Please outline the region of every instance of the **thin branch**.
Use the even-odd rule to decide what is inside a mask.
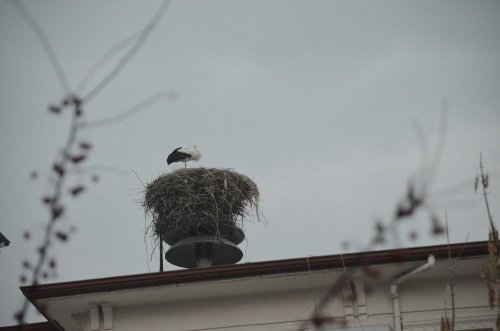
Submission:
[[[43,49],[49,60],[49,61],[53,68],[65,94],[70,94],[70,88],[66,78],[66,76],[58,59],[44,31],[20,0],[9,0],[10,3],[16,8],[28,25],[33,31],[36,35],[41,44]]]
[[[429,163],[430,159],[429,150],[430,152],[429,142],[426,135],[422,125],[420,121],[416,119],[413,123],[414,128],[418,139],[421,151],[422,165],[422,169],[425,169]]]
[[[141,32],[137,32],[132,35],[122,40],[111,47],[89,70],[81,81],[77,86],[75,90],[76,95],[81,93],[81,92],[88,84],[100,67],[110,59],[116,53],[122,49],[128,46],[136,39],[137,39]]]
[[[330,301],[332,297],[333,297],[341,291],[345,283],[348,279],[345,275],[341,275],[336,281],[333,286],[330,287],[325,297],[323,297],[320,301],[318,305],[318,311],[322,311]]]
[[[477,192],[477,186],[481,184],[490,226],[488,243],[489,261],[483,268],[482,275],[485,279],[488,292],[488,299],[491,310],[496,306],[497,311],[496,328],[500,328],[500,290],[498,286],[499,282],[498,283],[499,277],[498,264],[500,253],[500,242],[498,232],[493,221],[493,217],[490,210],[487,190],[489,186],[489,174],[485,172],[482,157],[482,153],[480,153],[480,176],[476,177],[475,188]]]
[[[146,260],[148,271],[149,273],[150,271],[150,269],[148,257],[148,246],[146,237],[147,233],[147,224],[146,215],[144,218],[144,238],[145,248]]]
[[[111,165],[103,164],[92,164],[85,166],[80,166],[77,168],[68,169],[68,173],[75,174],[81,174],[100,173],[105,172],[114,174],[121,177],[126,178],[129,176],[129,171],[120,167]]]
[[[448,118],[449,104],[447,100],[443,100],[441,104],[441,117],[439,123],[438,137],[436,149],[434,151],[434,155],[431,162],[430,168],[430,172],[428,176],[428,180],[432,181],[437,173],[440,164],[443,157],[446,144],[447,131],[448,123]]]
[[[78,113],[79,105],[75,103],[75,111],[72,113],[70,129],[63,149],[59,160],[54,163],[58,168],[57,176],[54,187],[52,198],[48,206],[50,217],[45,227],[44,234],[44,238],[41,245],[38,249],[39,257],[32,274],[31,286],[39,285],[40,275],[47,259],[48,250],[51,245],[53,237],[55,224],[60,218],[64,211],[61,202],[65,180],[67,176],[67,172],[66,170],[71,160],[68,156],[71,155],[71,151],[75,143],[78,129]],[[29,306],[29,301],[26,297],[19,312],[16,313],[16,317],[20,326],[24,325],[27,310]]]
[[[383,239],[389,233],[397,237],[397,232],[398,226],[403,219],[408,219],[415,215],[419,210],[429,210],[429,206],[427,203],[429,185],[437,171],[444,149],[446,132],[446,110],[444,106],[440,124],[439,140],[432,159],[424,163],[423,168],[415,175],[410,177],[405,194],[402,199],[397,205],[393,217],[387,225],[380,224],[377,231],[362,251],[367,251],[374,248],[372,247],[386,240],[378,240],[379,235]],[[345,281],[352,282],[346,273],[336,279],[321,299],[318,304],[316,311],[312,313],[310,318],[301,325],[300,330],[305,330],[308,324],[313,324],[316,328],[320,328],[326,324],[332,324],[336,323],[342,325],[346,320],[322,315],[325,307],[334,297],[338,295],[344,285]],[[428,211],[429,215],[434,227],[433,234],[441,234],[445,231],[441,227],[435,215],[432,211]],[[368,277],[378,277],[378,273],[367,268],[364,272]],[[422,130],[420,139],[425,139]],[[357,289],[350,283],[351,289]],[[366,264],[362,267],[368,267],[370,264]],[[424,153],[426,148],[422,148]],[[427,143],[422,142],[423,146]]]
[[[321,315],[321,313],[332,299],[338,294],[342,291],[344,285],[347,280],[344,274],[336,279],[330,287],[325,295],[321,299],[317,306],[317,312],[313,314],[311,318],[304,321],[301,325],[299,329],[301,331],[309,329],[308,326],[311,322],[315,327],[320,328],[326,324],[331,324],[338,320],[346,321],[345,319],[339,318],[334,318]]]
[[[426,165],[424,159],[424,165],[421,170],[421,192],[429,192],[432,183],[436,175],[442,159],[443,157],[446,143],[448,120],[448,111],[449,107],[447,101],[443,100],[441,104],[441,114],[439,122],[438,138],[432,159],[428,160]],[[426,138],[423,129],[418,127],[418,121],[415,126],[417,135],[421,143],[422,154],[426,157],[429,153],[424,150],[428,148]]]
[[[448,218],[447,214],[447,210],[445,209],[444,213],[445,217],[445,224],[446,234],[448,249],[448,262],[451,262],[451,251],[449,235]]]
[[[457,267],[458,266],[457,261],[460,260],[464,251],[465,247],[469,240],[470,234],[468,232],[462,244],[460,251],[456,255],[453,260],[454,261],[450,261],[447,268],[449,273],[453,273],[454,271]]]
[[[312,274],[312,272],[310,266],[309,255],[307,258],[306,256],[308,268],[309,274],[310,287],[310,291],[312,295],[314,303],[314,314],[316,315],[318,314],[317,305],[316,296],[313,289]]]
[[[126,65],[140,49],[147,39],[150,34],[154,29],[156,25],[159,21],[170,4],[172,0],[164,0],[154,15],[152,19],[146,26],[142,31],[135,44],[131,47],[127,53],[125,53],[112,70],[91,90],[83,97],[83,101],[88,101],[93,98],[105,88],[122,70]]]
[[[140,102],[131,108],[119,114],[97,120],[88,122],[81,122],[81,128],[96,128],[114,124],[125,120],[141,111],[145,108],[153,104],[160,99],[165,98],[170,98],[174,95],[174,91],[170,89],[158,92],[155,94]]]
[[[142,185],[145,190],[146,188],[146,186],[142,180],[139,175],[136,171],[132,169],[131,171],[135,174],[137,178],[140,182]]]
[[[17,9],[30,28],[34,31],[42,46],[53,68],[66,95],[61,105],[53,105],[49,107],[50,112],[58,114],[66,107],[73,108],[70,126],[66,140],[61,152],[56,158],[52,166],[55,176],[51,182],[53,191],[51,195],[42,198],[49,211],[49,217],[44,227],[44,233],[42,242],[38,249],[38,258],[34,268],[28,267],[32,271],[30,282],[33,287],[38,285],[42,277],[46,279],[44,267],[55,268],[55,260],[47,262],[49,250],[53,244],[53,239],[56,237],[63,241],[67,240],[67,234],[56,230],[56,224],[64,215],[63,197],[67,178],[71,171],[78,171],[69,165],[79,163],[87,158],[85,153],[72,155],[78,131],[83,127],[81,122],[82,108],[84,100],[72,94],[64,72],[43,29],[39,25],[20,0],[9,0],[13,6]],[[85,97],[89,100],[103,90],[119,73],[145,42],[147,38],[171,2],[171,0],[164,0],[150,22],[146,26],[138,37],[136,42],[120,60],[110,73],[106,76]],[[137,105],[128,111],[112,118],[105,119],[106,122],[115,122],[127,118],[166,94],[163,90]],[[18,322],[18,328],[22,329],[25,322],[26,314],[30,303],[26,297],[20,310],[14,315]],[[104,60],[114,52],[116,48],[112,48],[103,59],[93,66],[82,82],[82,86],[91,77]],[[70,189],[69,194],[75,196],[84,190],[83,185]],[[91,146],[87,144],[82,147],[87,151]],[[105,125],[103,120],[99,125]],[[170,96],[172,92],[168,91]]]
[[[486,190],[488,186],[487,180],[487,176],[484,173],[484,169],[482,159],[482,153],[480,153],[480,163],[481,181],[485,203],[489,220],[490,224],[491,231],[494,231],[495,227],[493,222],[493,218],[490,210],[489,203],[487,196],[487,192]]]
[[[473,178],[467,178],[469,179],[465,180],[453,185],[442,189],[436,190],[429,194],[429,197],[438,197],[443,196],[448,197],[451,195],[456,195],[467,191],[470,190],[471,182],[473,182]]]

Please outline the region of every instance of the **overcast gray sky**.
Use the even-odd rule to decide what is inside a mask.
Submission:
[[[374,219],[381,218],[388,221],[405,189],[407,179],[422,164],[421,146],[413,125],[419,120],[432,147],[438,143],[441,100],[449,102],[445,148],[429,202],[440,217],[447,209],[452,243],[487,239],[487,220],[482,198],[472,190],[481,150],[491,175],[491,202],[493,215],[500,216],[500,1],[239,1],[174,1],[144,46],[112,84],[85,107],[87,119],[94,120],[118,114],[160,90],[175,89],[176,100],[162,99],[125,121],[82,132],[82,137],[95,145],[87,165],[97,167],[101,180],[79,198],[67,200],[69,209],[61,227],[77,226],[77,232],[66,245],[57,244],[51,249],[59,263],[57,282],[148,272],[144,235],[144,215],[140,206],[141,186],[132,169],[146,182],[179,166],[166,166],[165,157],[179,145],[197,144],[204,157],[195,166],[232,168],[253,178],[261,190],[261,208],[269,223],[246,225],[247,241],[242,244],[245,262],[339,253],[345,240],[353,242],[349,250],[362,249],[373,233]],[[13,242],[0,253],[0,325],[13,324],[12,315],[23,299],[18,288],[22,259],[33,259],[47,216],[39,197],[49,192],[48,176],[50,166],[67,132],[67,118],[48,115],[47,105],[63,98],[61,88],[38,40],[11,4],[2,0],[0,6],[0,231]],[[111,46],[140,30],[159,6],[159,1],[27,1],[23,2],[46,31],[72,88],[76,86],[88,70]],[[445,237],[431,237],[428,216],[424,212],[400,228],[401,246],[447,243]],[[22,240],[22,233],[28,228],[35,236],[29,243]],[[419,231],[419,240],[412,242],[406,239],[409,231]],[[89,184],[88,175],[76,176],[71,181]],[[157,256],[148,264],[151,271],[158,270]],[[33,169],[41,174],[35,182],[29,179]],[[113,59],[102,68],[101,74],[111,70]],[[444,194],[436,194],[452,186],[457,188]],[[31,314],[30,321],[41,320],[39,315]]]

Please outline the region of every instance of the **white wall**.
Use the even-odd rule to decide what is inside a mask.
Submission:
[[[296,330],[303,320],[308,319],[314,310],[314,292],[318,303],[326,288],[313,290],[284,291],[250,295],[194,300],[164,304],[120,307],[115,308],[114,330],[127,331],[146,330],[150,331],[163,330],[220,330],[224,329],[235,330]],[[409,281],[399,287],[404,329],[419,330],[430,330],[439,329],[439,322],[449,304],[449,295],[446,291],[446,279]],[[457,329],[464,329],[472,326],[491,327],[494,320],[494,314],[487,306],[485,287],[480,277],[455,278]],[[393,304],[389,291],[390,283],[375,283],[366,297],[366,316],[361,316],[348,324],[346,328],[369,327],[369,330],[385,330],[392,325]],[[338,296],[329,303],[324,313],[329,316],[344,317],[345,312],[343,296]],[[342,328],[339,324],[333,328]],[[448,311],[450,318],[452,311]]]

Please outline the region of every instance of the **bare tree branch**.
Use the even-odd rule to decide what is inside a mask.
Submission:
[[[175,92],[170,89],[158,92],[155,94],[140,102],[131,108],[123,112],[116,115],[93,121],[85,122],[80,122],[81,128],[96,128],[108,125],[112,125],[127,119],[132,116],[136,114],[157,101],[165,97],[170,98],[174,96]]]
[[[68,170],[68,173],[75,174],[83,174],[102,173],[104,172],[113,174],[124,178],[129,177],[129,172],[123,168],[116,166],[104,164],[90,164],[92,165],[82,166]]]
[[[416,134],[419,141],[420,146],[421,150],[422,166],[423,169],[429,164],[430,160],[430,145],[421,122],[417,119],[413,122],[414,129]]]
[[[449,102],[444,98],[441,103],[441,117],[439,122],[438,137],[436,148],[430,165],[430,172],[428,176],[429,182],[433,180],[437,173],[437,171],[444,155],[444,151],[446,146],[446,142],[448,122]]]
[[[487,196],[488,195],[486,190],[487,190],[489,184],[488,182],[488,178],[489,178],[488,174],[485,174],[484,169],[482,158],[482,153],[480,153],[480,171],[481,179],[480,177],[481,183],[481,187],[482,185],[484,199],[487,212],[490,225],[490,230],[494,232],[495,228],[493,221],[493,217],[490,210],[489,203]]]
[[[47,202],[47,207],[50,215],[44,230],[44,238],[41,245],[38,248],[38,260],[32,272],[31,285],[34,286],[38,285],[40,282],[41,275],[47,259],[48,251],[55,233],[54,230],[56,223],[64,214],[64,207],[61,201],[63,196],[64,183],[67,177],[67,170],[70,164],[75,162],[72,156],[72,150],[75,144],[78,128],[78,123],[81,112],[81,102],[77,99],[72,99],[71,104],[74,108],[72,114],[70,128],[62,152],[54,162],[53,166],[53,170],[56,175],[56,177],[50,198]],[[15,316],[20,326],[24,325],[27,310],[29,306],[29,299],[25,298],[22,306]]]
[[[133,41],[139,37],[140,33],[141,32],[137,32],[132,35],[122,40],[111,47],[89,70],[81,81],[77,86],[75,90],[75,94],[80,94],[82,91],[88,84],[100,67],[110,59],[116,53],[122,49],[130,45]]]
[[[497,329],[500,328],[500,290],[499,286],[500,274],[498,267],[498,265],[500,258],[500,241],[498,231],[493,221],[493,217],[491,213],[488,199],[489,175],[484,168],[482,156],[480,152],[480,160],[479,164],[480,168],[480,175],[476,176],[475,189],[477,193],[478,184],[482,186],[482,191],[488,216],[490,228],[489,233],[488,247],[489,257],[488,262],[483,266],[482,275],[486,282],[486,286],[488,291],[488,299],[491,310],[496,307],[497,312],[496,325]]]
[[[440,129],[438,142],[432,159],[424,163],[421,169],[417,170],[415,174],[409,178],[406,191],[401,200],[396,206],[393,217],[387,224],[383,224],[380,221],[376,223],[376,230],[368,244],[361,250],[366,251],[373,249],[377,245],[386,242],[386,236],[390,234],[397,236],[396,230],[401,221],[412,217],[421,210],[427,211],[433,227],[432,232],[433,235],[439,235],[444,234],[445,228],[441,225],[437,216],[432,211],[429,211],[428,198],[429,185],[437,171],[444,148],[446,132],[446,110],[444,106],[440,123]],[[344,327],[347,320],[324,315],[324,310],[328,303],[335,297],[341,294],[343,286],[347,284],[352,289],[356,290],[346,273],[335,280],[321,299],[315,310],[311,313],[310,318],[303,322],[299,330],[306,330],[310,324],[315,328],[319,329],[328,324],[336,324]],[[367,261],[362,265],[364,274],[370,278],[375,278],[379,276],[379,272],[371,267]],[[419,132],[424,154],[426,142],[425,136],[422,129]]]
[[[164,0],[156,12],[151,20],[142,31],[140,35],[135,43],[129,50],[118,62],[112,70],[92,89],[83,97],[83,101],[88,101],[93,98],[103,90],[122,70],[126,65],[140,49],[147,39],[150,34],[153,30],[170,4],[172,0]]]
[[[63,146],[61,153],[57,155],[52,166],[53,175],[51,183],[52,192],[48,195],[42,197],[42,201],[48,209],[49,217],[45,225],[43,239],[37,250],[38,254],[37,260],[32,268],[28,260],[23,263],[26,270],[30,272],[30,280],[31,286],[37,286],[41,280],[48,278],[48,270],[55,270],[56,260],[47,256],[55,238],[65,242],[68,238],[68,233],[58,230],[56,224],[65,214],[65,208],[63,199],[65,195],[77,196],[86,190],[82,184],[66,188],[67,177],[73,172],[84,171],[87,169],[75,169],[76,165],[80,166],[87,158],[87,154],[92,147],[90,143],[81,140],[77,146],[77,134],[82,126],[84,100],[78,96],[74,95],[71,91],[61,66],[45,33],[22,3],[18,0],[9,0],[18,11],[39,39],[53,67],[66,95],[60,105],[50,105],[49,110],[52,114],[60,115],[69,107],[72,111],[72,118],[66,141]],[[89,99],[101,92],[118,74],[141,47],[169,5],[172,0],[164,0],[150,22],[144,28],[133,45],[108,75],[93,88],[85,98]],[[162,97],[174,95],[172,90],[165,90],[154,95],[124,113],[99,121],[95,126],[100,126],[118,122],[131,116]],[[119,48],[128,43],[132,37],[129,37],[110,49],[100,61],[93,66],[80,85],[85,85],[102,63]],[[20,310],[14,315],[18,322],[18,328],[22,329],[25,322],[27,311],[29,307],[29,301],[25,298]],[[22,275],[21,282],[29,281],[26,275]],[[92,181],[96,182],[99,178],[92,175]]]

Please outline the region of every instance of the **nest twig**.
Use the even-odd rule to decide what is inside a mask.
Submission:
[[[186,169],[180,169],[162,175],[146,186],[143,204],[146,213],[152,217],[151,223],[155,236],[163,235],[163,240],[171,245],[190,236],[203,235],[212,235],[225,238],[238,245],[245,238],[242,229],[243,222],[248,219],[249,215],[254,209],[258,219],[259,213],[258,205],[259,197],[259,192],[256,184],[248,177],[229,169],[201,168],[190,168]]]

